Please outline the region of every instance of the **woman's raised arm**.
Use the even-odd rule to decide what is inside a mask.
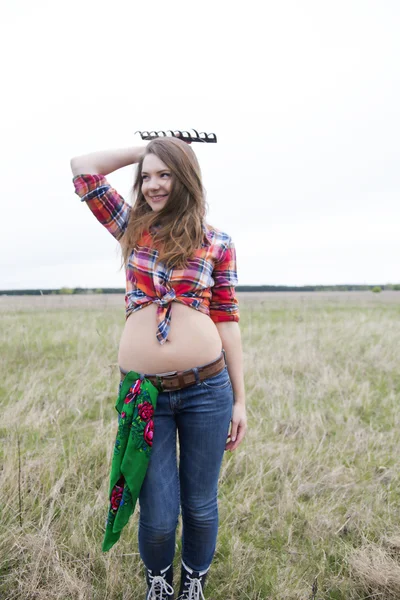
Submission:
[[[113,149],[95,152],[80,156],[74,157],[70,161],[72,172],[74,176],[82,174],[101,174],[106,175],[121,168],[131,164],[138,163],[141,159],[145,152],[147,146],[136,146],[127,148]]]

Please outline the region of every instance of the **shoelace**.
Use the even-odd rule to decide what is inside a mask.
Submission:
[[[196,578],[191,578],[188,574],[187,577],[188,581],[185,582],[185,587],[188,586],[188,590],[185,590],[181,598],[183,600],[206,600],[203,594],[201,580]]]
[[[172,596],[174,592],[173,588],[170,586],[163,576],[150,576],[151,586],[148,593],[147,600],[166,600],[166,597],[162,595],[165,593],[170,596]]]

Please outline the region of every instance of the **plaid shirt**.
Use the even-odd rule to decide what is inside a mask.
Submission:
[[[214,322],[231,321],[239,322],[239,304],[234,290],[237,283],[236,256],[234,245],[229,235],[209,225],[203,225],[204,241],[188,262],[185,269],[168,269],[161,262],[155,270],[158,252],[155,248],[150,233],[145,231],[139,242],[131,252],[126,269],[126,319],[132,313],[154,302],[157,306],[157,339],[161,345],[166,342],[170,328],[172,302],[176,301],[208,315]],[[72,178],[76,193],[88,206],[99,222],[119,241],[123,235],[128,223],[131,207],[108,182],[102,174],[83,174]]]

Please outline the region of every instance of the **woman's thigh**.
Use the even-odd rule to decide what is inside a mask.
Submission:
[[[140,521],[142,525],[167,533],[176,526],[180,510],[179,483],[177,464],[176,439],[176,427],[175,417],[170,405],[170,393],[159,393],[157,400],[157,405],[154,415],[154,429],[152,450],[145,478],[139,495],[140,511]]]
[[[227,440],[233,405],[233,391],[226,366],[221,373],[193,386],[180,390],[181,399],[177,419],[179,435],[180,455],[180,485],[182,508],[208,509],[206,505],[216,498],[218,483],[218,478]]]

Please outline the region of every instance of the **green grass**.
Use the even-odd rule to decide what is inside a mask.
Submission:
[[[376,598],[392,600],[400,598],[400,491],[398,450],[400,439],[400,305],[365,293],[341,301],[339,296],[300,295],[287,299],[268,294],[242,298],[241,320],[249,426],[245,440],[234,453],[225,455],[221,471],[219,492],[220,526],[217,548],[205,594],[212,600],[358,600]],[[117,348],[124,321],[123,307],[102,306],[103,298],[97,295],[95,309],[61,306],[2,308],[1,318],[1,474],[0,597],[5,599],[66,600],[134,600],[144,598],[145,588],[137,546],[137,512],[116,546],[107,555],[100,552],[107,507],[108,474],[116,426],[115,402],[118,384]],[[19,509],[18,470],[21,459],[21,515]],[[175,567],[179,573],[180,547],[179,526]]]

